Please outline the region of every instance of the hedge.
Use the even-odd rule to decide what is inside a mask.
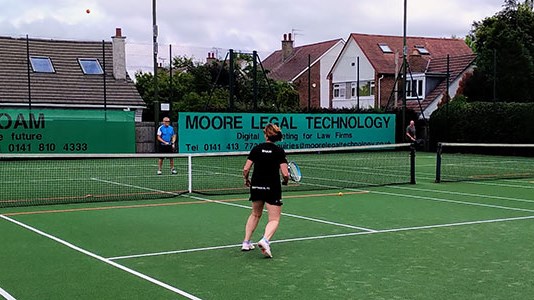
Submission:
[[[439,142],[488,143],[534,143],[534,103],[517,103],[467,102],[463,99],[459,98],[433,112],[429,119],[430,142],[433,147]]]

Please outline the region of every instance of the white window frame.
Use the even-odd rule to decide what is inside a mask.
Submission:
[[[346,93],[346,84],[344,83],[335,83],[337,84],[333,84],[333,97],[336,99],[345,99]]]
[[[378,43],[379,48],[381,49],[383,53],[393,53],[392,49],[390,48],[388,44],[384,43]]]
[[[42,56],[30,56],[30,62],[32,69],[33,72],[38,73],[55,73],[55,69],[51,60],[50,57]],[[47,62],[46,66],[43,64],[45,61]],[[41,67],[45,67],[47,69],[46,70],[41,68]],[[38,64],[37,61],[38,59],[41,63]]]
[[[369,86],[369,90],[370,94],[368,95],[363,95],[360,93],[359,97],[369,97],[374,96],[375,88],[375,84],[374,80],[364,80],[359,82],[360,84],[360,89],[365,86]],[[352,82],[351,85],[351,98],[357,98],[356,91],[357,82]]]
[[[100,64],[99,60],[95,58],[78,58],[78,62],[81,68],[83,73],[86,75],[100,75],[104,74],[102,66]],[[91,62],[95,64],[96,68],[90,70],[85,68],[85,65],[81,62],[85,62]],[[96,73],[92,71],[96,69]]]
[[[421,45],[415,45],[414,47],[416,48],[419,53],[423,55],[427,55],[431,53],[423,46]]]
[[[415,99],[419,98],[420,99],[424,99],[425,88],[424,87],[424,78],[418,77],[417,77],[412,78],[414,79],[410,78],[406,81],[406,99]],[[415,88],[416,94],[412,93],[412,87],[415,82]]]

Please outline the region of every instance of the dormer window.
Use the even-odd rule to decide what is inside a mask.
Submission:
[[[414,46],[415,48],[421,55],[430,54],[430,53],[424,46],[420,45],[416,45]]]
[[[89,75],[101,75],[103,74],[103,70],[98,60],[93,58],[79,58],[78,61],[84,74]]]
[[[30,56],[30,61],[33,72],[40,73],[55,73],[55,70],[52,63],[50,57]]]
[[[389,46],[385,43],[379,43],[378,45],[384,54],[385,53],[393,53],[393,52]]]

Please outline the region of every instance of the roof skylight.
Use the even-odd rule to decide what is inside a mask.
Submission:
[[[385,53],[393,53],[393,52],[389,46],[385,43],[379,43],[378,45],[384,54]]]
[[[31,66],[33,71],[37,73],[55,73],[55,70],[52,63],[50,57],[31,56],[30,59]]]
[[[420,54],[430,54],[430,53],[424,46],[420,45],[415,45],[414,47],[417,49]]]
[[[103,70],[98,60],[93,58],[80,58],[78,60],[84,74],[89,75],[101,75],[103,74]]]

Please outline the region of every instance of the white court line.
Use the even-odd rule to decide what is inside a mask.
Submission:
[[[63,240],[39,230],[35,228],[18,221],[3,215],[0,215],[0,218],[4,219],[36,233],[42,236],[46,237],[72,249],[79,252],[124,271],[145,280],[153,283],[157,285],[189,299],[200,300],[200,298],[160,281],[136,271],[126,267],[81,248]]]
[[[421,230],[439,228],[443,228],[460,226],[484,224],[534,219],[534,216],[525,216],[523,217],[505,218],[497,219],[474,221],[441,224],[420,226],[378,230],[371,232],[357,232],[338,234],[315,236],[295,238],[269,241],[272,243],[284,243],[301,241],[345,237],[362,235],[366,235],[386,233],[391,233],[407,231]],[[231,245],[206,247],[171,251],[148,253],[106,258],[109,260],[115,260],[137,258],[156,256],[185,253],[224,249],[231,248],[239,248],[242,244],[237,244]]]
[[[342,227],[361,230],[363,231],[372,232],[377,231],[373,229],[356,226],[328,221],[314,218],[297,215],[286,213],[282,213],[282,215],[294,218],[306,220],[314,222]],[[251,209],[251,207],[234,203],[223,202],[204,198],[185,194],[181,196],[204,201],[211,202],[237,207],[248,209]]]
[[[138,186],[127,184],[111,181],[101,179],[97,178],[91,178],[91,180],[110,184],[115,185],[128,187],[137,188],[137,189],[160,193],[173,195],[177,196],[181,195],[179,193],[171,192],[160,190],[149,188]]]
[[[17,300],[7,292],[1,288],[0,289],[0,296],[4,297],[7,300]]]
[[[379,194],[394,196],[413,198],[427,200],[452,203],[475,206],[480,206],[484,207],[501,209],[534,213],[534,210],[503,206],[486,204],[474,202],[468,202],[448,199],[432,197],[425,197],[413,195],[390,193],[386,192],[382,192],[370,190],[369,192]],[[250,207],[232,203],[221,202],[193,196],[189,195],[183,195],[183,196],[205,201],[214,202],[222,204],[246,208],[250,209]],[[323,223],[329,224],[351,228],[351,225],[347,225],[341,224],[320,220],[288,214],[283,213],[283,215],[316,221]],[[369,232],[373,232],[376,230],[359,227],[355,228]],[[348,188],[347,190],[356,191],[361,191],[357,189],[352,189]],[[384,186],[390,188],[398,188],[395,186]]]
[[[116,185],[131,187],[155,192],[171,194],[172,195],[181,196],[203,201],[216,203],[231,206],[243,208],[247,209],[251,209],[251,207],[234,203],[212,200],[205,198],[194,196],[187,194],[180,194],[172,192],[168,192],[160,190],[148,188],[126,184],[95,178],[90,178],[93,180]],[[372,232],[376,230],[368,228],[333,222],[302,216],[292,214],[282,213],[282,215],[295,218],[302,219],[314,222],[332,225],[336,226],[349,228]]]
[[[405,194],[401,194],[369,190],[370,193],[380,194],[385,195],[403,197],[419,199],[426,200],[442,202],[453,203],[474,206],[479,206],[483,207],[503,209],[508,210],[525,212],[534,213],[534,210],[503,206],[486,204],[474,202],[468,202],[448,199],[432,197],[420,196]],[[351,190],[350,188],[346,190]]]
[[[484,198],[513,201],[520,202],[534,203],[534,200],[518,198],[506,197],[490,195],[480,194],[476,194],[459,192],[449,191],[430,189],[426,189],[414,188],[403,186],[388,186],[386,187],[391,188],[409,190],[418,191],[431,192],[449,194],[455,195],[468,196]]]
[[[518,185],[499,183],[493,183],[488,180],[472,181],[474,180],[456,180],[448,181],[444,180],[441,184],[454,183],[460,183],[480,185],[499,186],[503,187],[507,187],[527,189],[534,189],[534,186],[524,185]],[[426,179],[434,181],[435,179],[435,173],[423,172],[417,172],[416,177],[418,179]],[[494,179],[500,181],[523,183],[528,183],[523,180],[529,180],[527,179],[521,180],[507,179]]]
[[[459,181],[459,182],[472,184],[483,185],[495,186],[502,187],[508,187],[526,189],[534,189],[534,186],[522,185],[505,184],[499,183],[494,183],[483,181]],[[506,180],[501,179],[501,180],[506,181]],[[452,181],[455,182],[457,181]]]

